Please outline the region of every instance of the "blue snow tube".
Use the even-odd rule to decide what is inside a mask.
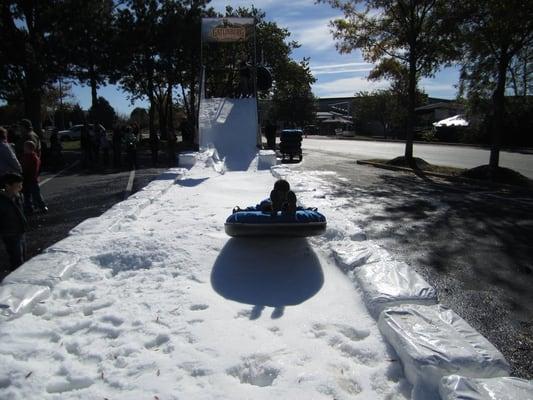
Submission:
[[[279,212],[274,216],[269,212],[262,211],[256,206],[241,210],[235,210],[233,214],[228,217],[225,224],[225,231],[229,236],[236,237],[249,237],[268,236],[291,237],[303,237],[320,235],[325,232],[327,223],[324,215],[320,213],[314,208],[307,208],[298,207],[295,215],[292,216],[284,212]]]

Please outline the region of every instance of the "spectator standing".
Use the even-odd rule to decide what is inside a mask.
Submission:
[[[26,257],[26,252],[25,233],[27,229],[27,221],[23,211],[23,202],[21,193],[23,182],[23,178],[18,174],[8,173],[3,176],[0,192],[0,214],[3,218],[0,218],[0,235],[10,259],[11,269],[12,271],[25,262]]]
[[[95,124],[93,128],[93,134],[91,137],[92,148],[94,159],[94,164],[99,164],[100,160],[100,154],[101,138],[103,134],[102,130],[103,130],[105,134],[105,129],[101,128],[100,126]]]
[[[80,138],[80,144],[82,156],[82,168],[88,168],[91,164],[92,160],[91,154],[92,150],[91,141],[87,124],[86,123],[81,127]]]
[[[104,167],[107,167],[109,163],[109,150],[110,146],[106,131],[104,129],[102,133],[101,131],[100,140],[100,148],[102,152],[103,163]]]
[[[120,168],[121,164],[122,131],[122,127],[117,125],[114,129],[113,132],[112,140],[113,152],[113,166],[116,168]]]
[[[20,139],[22,149],[24,144],[27,141],[31,141],[35,143],[35,151],[40,159],[41,155],[41,141],[38,135],[33,131],[33,127],[31,121],[28,119],[21,119],[20,126],[22,131]]]
[[[154,135],[150,135],[150,144],[151,154],[152,164],[155,168],[156,167],[158,163],[159,143],[159,138],[156,132]]]
[[[8,140],[7,132],[4,128],[0,127],[0,178],[4,175],[8,173],[16,173],[20,175],[22,173],[22,169],[20,164],[17,158],[14,150],[12,146],[8,143],[7,138]]]
[[[50,162],[52,166],[55,170],[63,166],[64,162],[62,152],[62,145],[59,139],[58,132],[55,128],[50,137]]]
[[[168,144],[167,148],[168,154],[168,166],[170,167],[174,167],[176,162],[176,152],[177,138],[174,129],[171,129],[168,133]]]
[[[265,127],[265,134],[267,141],[267,148],[275,151],[276,149],[276,125],[274,124],[270,121],[268,121]]]
[[[44,213],[48,212],[48,208],[45,203],[42,197],[38,181],[40,166],[40,160],[35,150],[35,144],[31,141],[26,141],[24,144],[24,154],[22,166],[23,168],[23,188],[25,208],[27,214],[32,214],[34,211],[34,203]]]
[[[137,138],[132,128],[128,127],[126,131],[125,140],[126,149],[128,164],[129,169],[137,169]]]

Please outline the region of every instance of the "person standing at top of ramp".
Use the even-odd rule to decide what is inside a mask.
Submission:
[[[251,86],[252,88],[251,79],[251,66],[244,60],[239,63],[239,82],[238,89],[237,98],[246,98],[251,97],[252,93]]]

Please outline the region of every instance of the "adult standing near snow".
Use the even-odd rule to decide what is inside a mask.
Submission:
[[[27,141],[24,143],[23,172],[23,189],[26,214],[32,214],[34,211],[34,203],[44,213],[48,212],[48,208],[43,200],[38,182],[41,162],[35,150],[35,144],[31,141]]]
[[[32,122],[28,119],[22,119],[20,122],[20,127],[21,125],[22,132],[20,140],[22,145],[23,150],[23,145],[26,141],[30,141],[34,142],[36,147],[35,151],[40,159],[41,155],[41,141],[39,137],[33,130]]]
[[[17,158],[14,150],[7,140],[7,132],[4,128],[0,127],[0,178],[4,175],[8,173],[16,173],[20,175],[22,173],[22,169],[20,164]]]
[[[271,150],[275,150],[276,148],[276,125],[269,120],[266,125],[265,128],[265,134],[267,141],[267,148]]]
[[[3,218],[0,218],[0,235],[10,259],[11,269],[13,270],[22,264],[25,260],[26,255],[25,232],[27,229],[27,221],[23,211],[23,201],[21,193],[23,178],[17,174],[9,173],[4,175],[2,182],[2,188],[0,191],[0,214]]]

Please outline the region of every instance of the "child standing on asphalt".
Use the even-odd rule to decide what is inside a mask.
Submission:
[[[27,229],[27,221],[23,211],[23,201],[21,193],[23,182],[22,176],[12,173],[8,173],[3,176],[1,184],[0,195],[0,214],[3,218],[0,218],[0,235],[10,259],[11,269],[14,270],[25,261],[26,254],[25,232]]]
[[[34,201],[37,206],[42,212],[46,213],[48,209],[41,195],[38,179],[40,168],[40,159],[35,151],[36,147],[34,142],[30,141],[26,141],[24,144],[24,153],[22,165],[23,171],[23,189],[26,213],[31,214],[34,212]]]

